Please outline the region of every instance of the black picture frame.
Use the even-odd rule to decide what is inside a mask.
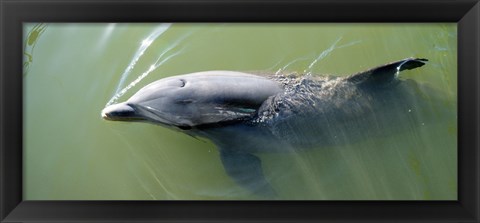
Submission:
[[[198,1],[188,0],[135,1],[85,0],[62,1],[54,0],[0,0],[1,35],[0,116],[0,169],[0,222],[160,222],[229,222],[251,221],[256,222],[332,222],[385,221],[408,222],[480,222],[479,186],[479,125],[480,29],[480,4],[478,0],[426,0],[420,1],[378,0],[304,0],[242,1],[202,0]],[[23,22],[410,22],[454,22],[458,24],[458,144],[459,151],[458,201],[22,201],[22,26]]]

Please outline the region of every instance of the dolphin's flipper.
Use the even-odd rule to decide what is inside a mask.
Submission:
[[[357,84],[366,85],[382,85],[391,83],[397,76],[399,72],[408,69],[408,70],[420,67],[424,65],[427,59],[419,58],[409,58],[394,62],[384,65],[370,69],[366,71],[351,75],[346,78],[346,80],[350,81]]]
[[[247,153],[239,152],[235,152],[230,150],[224,149],[220,150],[221,159],[227,174],[235,180],[235,182],[246,188],[251,191],[257,195],[264,197],[272,198],[276,196],[275,192],[268,182],[264,176],[263,171],[261,164],[261,160],[254,155]]]

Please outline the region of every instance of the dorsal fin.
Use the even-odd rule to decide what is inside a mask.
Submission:
[[[423,66],[427,60],[423,58],[406,58],[408,59],[401,60],[377,67],[355,74],[346,77],[346,80],[350,81],[357,84],[365,85],[383,85],[391,83],[397,76],[400,71],[413,69],[419,67]]]

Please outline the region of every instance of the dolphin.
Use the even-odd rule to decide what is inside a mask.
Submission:
[[[142,88],[126,101],[106,107],[101,114],[104,119],[112,121],[143,122],[151,123],[177,130],[192,136],[210,139],[218,147],[221,160],[227,174],[240,185],[258,195],[274,198],[277,194],[264,175],[260,159],[256,155],[263,152],[293,152],[311,148],[340,145],[374,137],[387,136],[420,123],[418,112],[413,112],[421,102],[417,84],[411,80],[403,80],[399,78],[399,72],[423,66],[429,60],[421,58],[407,58],[344,77],[288,74],[261,75],[232,71],[207,71],[169,77],[158,80]]]

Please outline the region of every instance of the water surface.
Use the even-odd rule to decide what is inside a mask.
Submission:
[[[367,139],[344,146],[325,148],[294,154],[261,154],[264,170],[282,199],[357,200],[457,200],[457,63],[457,24],[61,24],[31,24],[24,25],[25,54],[24,62],[24,199],[29,200],[154,200],[177,199],[197,200],[216,199],[258,199],[236,184],[225,174],[216,147],[207,140],[199,140],[184,134],[157,126],[139,123],[125,123],[109,122],[101,119],[100,112],[107,104],[123,101],[147,84],[160,78],[193,72],[211,70],[259,71],[273,73],[285,71],[321,75],[343,76],[407,57],[429,58],[430,62],[422,68],[401,73],[400,78],[413,80],[439,92],[441,103],[436,108],[439,114],[429,114],[437,120],[391,137]],[[432,106],[427,99],[425,106]]]

